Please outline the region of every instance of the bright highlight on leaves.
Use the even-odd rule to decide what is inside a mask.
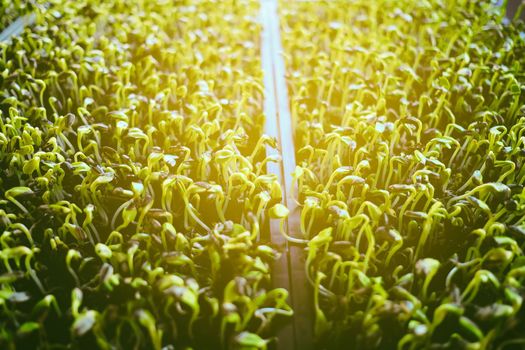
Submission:
[[[264,122],[258,1],[115,1],[83,0],[78,2],[34,0],[0,2],[0,25],[2,29],[21,15],[33,11],[36,21],[15,40],[0,44],[0,241],[2,321],[0,325],[0,348],[57,347],[184,349],[264,348],[275,339],[275,318],[286,319],[292,315],[286,299],[274,298],[270,267],[279,254],[264,237],[270,208],[280,201],[281,189],[275,176],[266,174],[266,165],[279,159],[265,156],[265,146],[276,147],[275,141],[263,135]]]

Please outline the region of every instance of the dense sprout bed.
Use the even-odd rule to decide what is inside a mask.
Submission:
[[[132,349],[191,348],[265,348],[272,336],[272,320],[275,314],[290,315],[286,290],[270,288],[269,266],[278,253],[267,244],[266,210],[281,199],[281,189],[275,177],[266,174],[265,146],[275,142],[262,134],[263,118],[259,43],[258,6],[256,1],[148,1],[94,0],[64,1],[53,0],[35,8],[36,24],[11,43],[0,43],[0,320],[0,348],[119,348]],[[14,3],[4,1],[1,9],[10,9]]]
[[[352,1],[281,2],[282,26],[298,163],[294,175],[298,185],[297,197],[301,205],[301,230],[307,242],[306,272],[314,290],[316,348],[345,349],[508,349],[524,347],[525,311],[522,300],[525,295],[525,111],[523,107],[525,99],[525,36],[523,23],[508,23],[500,9],[488,1],[383,1],[356,0]]]

